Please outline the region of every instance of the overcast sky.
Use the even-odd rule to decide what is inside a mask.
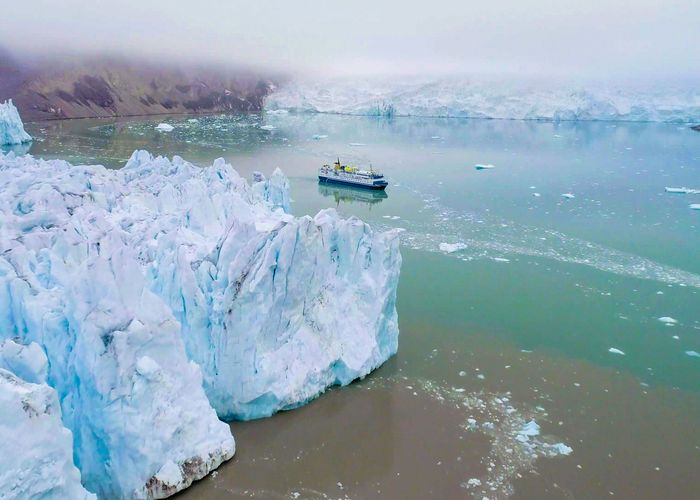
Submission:
[[[0,44],[13,51],[44,52],[47,48],[86,51],[106,50],[157,57],[177,57],[207,61],[241,62],[299,72],[316,71],[327,75],[342,74],[401,73],[424,74],[449,73],[484,73],[607,78],[645,76],[692,77],[700,73],[700,0],[459,0],[399,1],[365,0],[246,0],[128,0],[107,2],[98,0],[28,0],[20,3],[7,1],[0,17]]]

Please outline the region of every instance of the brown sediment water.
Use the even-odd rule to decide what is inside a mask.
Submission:
[[[507,498],[692,498],[696,493],[693,483],[700,458],[700,436],[696,433],[700,414],[700,401],[694,393],[642,386],[637,379],[611,370],[546,354],[521,352],[487,337],[471,336],[457,351],[442,345],[426,353],[425,366],[437,375],[434,379],[410,376],[401,354],[366,379],[345,388],[331,390],[307,406],[258,421],[232,423],[238,449],[236,458],[180,495],[184,498]],[[541,435],[529,438],[537,443],[534,449],[523,448],[517,437],[524,423],[534,419],[541,428]],[[547,447],[561,442],[574,450],[568,455],[559,454]]]

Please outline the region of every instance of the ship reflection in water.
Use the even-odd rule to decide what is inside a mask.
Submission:
[[[325,197],[333,197],[337,208],[341,203],[356,203],[367,204],[371,208],[372,205],[379,203],[388,197],[387,193],[383,190],[371,190],[348,187],[340,185],[319,184],[318,189],[320,194]]]

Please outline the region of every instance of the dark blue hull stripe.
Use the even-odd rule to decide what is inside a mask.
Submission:
[[[344,180],[337,179],[333,179],[325,177],[319,176],[319,181],[323,183],[339,184],[361,188],[365,189],[376,190],[382,190],[386,188],[388,184],[380,185],[367,185]]]

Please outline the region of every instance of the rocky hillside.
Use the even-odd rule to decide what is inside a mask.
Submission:
[[[11,97],[25,121],[72,118],[216,112],[252,112],[261,110],[264,97],[273,89],[278,78],[262,75],[248,69],[179,65],[163,63],[154,64],[117,58],[64,58],[21,63],[0,51],[0,102]]]

